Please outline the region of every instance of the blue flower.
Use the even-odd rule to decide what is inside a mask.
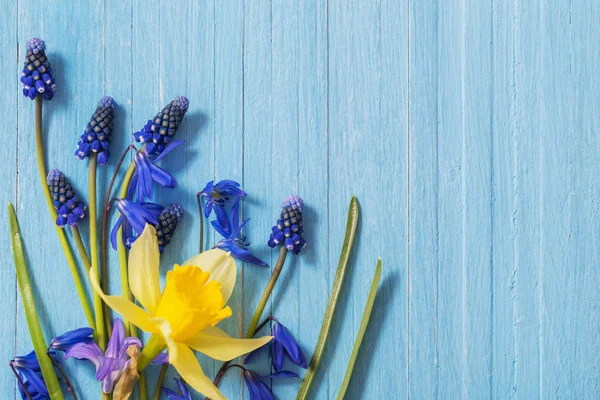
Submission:
[[[171,151],[185,141],[181,140],[170,143],[158,156],[151,160],[147,152],[143,151],[138,152],[134,160],[136,167],[128,192],[128,197],[132,199],[136,197],[138,201],[142,202],[153,197],[152,188],[152,183],[155,182],[164,187],[174,188],[176,184],[175,178],[163,169],[154,164],[159,161]]]
[[[75,153],[75,157],[80,160],[89,157],[92,152],[98,154],[97,158],[100,165],[104,165],[108,160],[110,153],[108,149],[112,134],[112,130],[115,105],[114,99],[109,96],[105,96],[99,101],[96,109],[78,143],[78,147]]]
[[[138,142],[147,144],[145,150],[149,155],[156,155],[161,153],[169,143],[178,129],[189,106],[189,102],[187,98],[183,96],[178,96],[171,102],[151,120],[149,120],[141,130],[133,134],[133,139]]]
[[[117,220],[111,232],[111,243],[114,249],[117,250],[117,234],[120,227],[123,226],[123,242],[125,246],[130,247],[137,237],[134,233],[141,234],[146,224],[150,224],[155,226],[159,223],[157,219],[163,210],[162,206],[152,203],[143,203],[139,204],[125,198],[117,201],[117,208],[121,214]]]
[[[273,226],[268,245],[273,248],[283,242],[284,246],[295,254],[299,254],[302,249],[306,246],[306,242],[303,236],[303,224],[302,217],[303,201],[298,195],[290,195],[282,202],[282,210],[275,226]]]
[[[12,363],[14,366],[20,369],[27,369],[31,370],[35,372],[40,372],[40,367],[35,351],[32,351],[26,355],[22,356],[17,356],[13,358]]]
[[[270,389],[263,381],[263,379],[282,378],[291,377],[298,378],[298,375],[289,371],[280,371],[270,375],[262,377],[253,371],[245,368],[244,367],[242,376],[250,395],[250,400],[274,400],[274,397]]]
[[[305,357],[297,342],[295,340],[284,325],[275,318],[271,316],[266,319],[274,322],[274,323],[271,329],[272,340],[269,344],[271,347],[271,360],[273,367],[277,371],[281,371],[283,367],[283,362],[285,356],[294,364],[305,369],[307,368],[307,362]],[[252,362],[252,361],[264,347],[262,347],[248,354],[244,361],[245,364]]]
[[[162,253],[165,247],[169,244],[179,222],[183,214],[183,208],[178,204],[174,203],[164,208],[158,218],[158,222],[155,226],[158,240],[159,250]]]
[[[181,394],[179,394],[167,388],[162,388],[163,394],[170,400],[192,400],[191,393],[185,384],[179,379],[173,379],[176,381],[179,390]]]
[[[70,347],[78,343],[89,343],[94,340],[91,336],[94,332],[93,328],[85,327],[69,331],[53,339],[50,344],[50,348],[54,349],[54,350],[66,352]]]
[[[249,220],[248,218],[240,224],[239,211],[239,197],[237,197],[232,207],[230,218],[226,217],[227,225],[222,225],[219,220],[213,220],[211,223],[215,230],[221,234],[224,238],[217,243],[215,247],[232,253],[230,254],[235,258],[253,264],[261,266],[267,266],[268,264],[251,254],[251,252],[246,248],[251,244],[246,242],[245,238],[241,232],[242,229]]]
[[[44,99],[51,100],[55,90],[55,85],[54,74],[49,62],[45,54],[46,47],[44,41],[37,38],[32,38],[27,44],[26,48],[27,52],[21,79],[23,86],[23,95],[33,100],[37,97],[43,95]]]
[[[96,379],[101,382],[102,391],[106,394],[111,393],[116,382],[127,367],[129,363],[127,349],[131,346],[137,346],[139,349],[142,345],[140,340],[134,337],[125,337],[125,332],[123,322],[118,318],[114,320],[113,332],[104,353],[94,341],[87,343],[78,343],[74,345],[66,352],[65,359],[71,358],[84,359],[91,361],[96,365]]]
[[[40,366],[35,351],[33,351],[24,356],[18,356],[11,360],[10,364],[14,372],[23,384],[23,387],[19,381],[19,389],[22,399],[29,399],[27,392],[34,400],[43,399],[50,399],[47,388],[42,376]],[[50,356],[54,357],[55,352],[49,352]],[[58,363],[56,359],[53,362]]]
[[[75,228],[79,221],[85,218],[85,204],[79,199],[70,183],[59,169],[52,169],[47,176],[47,184],[50,190],[54,208],[57,212],[56,224],[60,227],[64,227],[67,223]]]
[[[230,196],[237,197],[237,198],[246,196],[246,194],[243,190],[239,188],[240,184],[231,180],[222,180],[216,184],[212,181],[208,182],[203,190],[198,194],[202,197],[206,199],[204,214],[208,219],[214,208],[217,219],[222,226],[226,226],[227,222],[227,219],[224,207],[229,200]]]

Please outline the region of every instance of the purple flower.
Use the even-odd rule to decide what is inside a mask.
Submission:
[[[114,386],[129,363],[127,352],[128,347],[132,345],[137,346],[139,349],[142,345],[140,340],[134,337],[125,337],[125,332],[123,322],[118,318],[114,320],[113,332],[105,353],[99,347],[94,341],[87,343],[78,343],[73,346],[66,352],[65,359],[72,358],[89,360],[95,364],[96,368],[96,379],[101,382],[102,389],[103,393],[109,394],[113,391]]]
[[[230,197],[243,197],[247,195],[243,190],[239,188],[240,184],[231,180],[222,180],[216,184],[212,181],[208,182],[203,190],[198,194],[206,200],[204,212],[205,217],[208,218],[213,210],[214,209],[217,219],[222,226],[226,226],[227,222],[227,218],[224,208]]]
[[[270,389],[263,381],[263,379],[282,378],[291,377],[298,378],[298,375],[289,371],[280,371],[270,375],[262,377],[253,371],[248,369],[243,368],[243,378],[250,395],[250,400],[274,400],[274,397]]]
[[[273,367],[276,371],[281,371],[283,367],[283,363],[284,357],[287,357],[292,363],[305,369],[307,368],[307,362],[305,357],[297,342],[295,340],[284,325],[279,322],[278,320],[271,316],[266,319],[274,322],[274,323],[271,329],[271,335],[273,336],[273,340],[269,343],[271,350],[271,360]],[[258,354],[265,347],[261,347],[248,354],[244,361],[245,364],[250,363]]]
[[[281,243],[290,251],[297,255],[306,246],[306,242],[303,236],[303,223],[302,219],[303,201],[298,195],[290,195],[282,202],[282,210],[275,226],[273,226],[268,245],[273,248]]]
[[[148,121],[144,127],[140,131],[133,133],[133,139],[138,142],[146,144],[146,152],[150,155],[157,155],[162,153],[165,149],[178,129],[189,106],[189,100],[184,96],[178,96],[160,111],[153,119]]]
[[[265,266],[269,265],[252,254],[247,248],[251,243],[247,243],[241,231],[244,226],[249,220],[248,218],[240,224],[239,211],[239,197],[237,197],[232,207],[230,218],[226,218],[226,225],[222,225],[218,219],[210,222],[218,233],[225,237],[217,243],[215,247],[232,253],[230,254],[235,258],[253,264],[261,266]]]
[[[110,153],[108,149],[112,134],[113,119],[115,106],[116,106],[113,98],[109,96],[105,96],[100,100],[94,113],[86,127],[85,132],[81,135],[75,155],[76,159],[82,160],[90,156],[92,152],[98,154],[97,158],[100,165],[104,165],[108,160]]]
[[[45,100],[51,100],[55,90],[55,85],[54,74],[49,62],[45,54],[46,47],[44,41],[37,38],[33,38],[27,44],[26,48],[27,52],[21,79],[23,86],[23,95],[33,100],[39,96],[43,96]]]
[[[137,237],[134,233],[141,234],[146,224],[150,224],[154,226],[158,224],[158,218],[163,209],[160,205],[152,203],[143,203],[139,204],[125,198],[117,201],[117,208],[121,214],[117,220],[111,232],[111,243],[114,249],[117,250],[117,234],[120,227],[123,226],[123,242],[125,246],[130,247]]]
[[[163,394],[170,400],[192,400],[191,393],[185,384],[179,379],[174,379],[177,383],[180,394],[177,393],[167,388],[162,388]]]
[[[129,187],[128,196],[131,199],[137,198],[138,201],[142,202],[153,197],[152,188],[152,183],[155,182],[161,186],[170,188],[174,188],[176,184],[175,178],[163,169],[154,164],[159,161],[171,151],[185,141],[181,140],[170,143],[158,156],[151,160],[146,150],[138,152],[134,160],[136,168]]]
[[[66,352],[70,347],[78,343],[89,343],[93,341],[92,335],[94,331],[93,329],[88,327],[84,327],[69,331],[51,340],[50,348],[54,349],[54,350]]]
[[[167,352],[163,352],[158,355],[152,360],[152,364],[160,365],[164,365],[169,364],[169,359],[168,354]]]
[[[85,213],[86,207],[84,203],[80,201],[71,184],[60,170],[54,169],[47,174],[47,182],[53,202],[53,206],[57,212],[56,224],[60,227],[64,227],[68,224],[76,228],[79,221],[85,218]]]

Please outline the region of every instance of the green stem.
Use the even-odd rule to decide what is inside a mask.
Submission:
[[[330,331],[333,318],[341,290],[345,275],[347,265],[355,236],[359,214],[357,199],[353,196],[350,202],[347,221],[345,237],[333,285],[319,335],[314,353],[308,367],[296,398],[296,400],[304,400],[308,398],[308,394],[317,369],[318,369]]]
[[[142,373],[147,366],[163,351],[167,348],[166,343],[164,339],[161,335],[157,334],[152,334],[139,355],[138,360],[137,369],[139,373]]]
[[[54,226],[74,281],[81,304],[89,326],[95,330],[95,325],[93,315],[82,284],[73,254],[70,247],[63,229],[56,225],[56,219],[57,215],[53,203],[49,188],[47,184],[47,172],[45,164],[45,158],[43,146],[42,111],[42,98],[37,96],[35,107],[36,152],[37,157],[38,171],[41,185],[52,220]]]
[[[374,304],[381,275],[381,259],[378,259],[375,273],[372,282],[358,332],[351,354],[345,375],[339,392],[336,400],[343,400],[349,384],[360,347],[362,343]]]
[[[51,360],[45,356],[47,347],[38,316],[34,300],[33,291],[28,274],[27,267],[23,250],[21,236],[17,218],[12,204],[9,202],[8,209],[14,261],[16,270],[17,278],[22,300],[24,310],[31,338],[49,395],[52,400],[65,400]]]
[[[91,267],[91,263],[89,259],[79,230],[77,226],[71,226],[71,231],[76,244],[76,247],[81,258],[83,264],[87,271]]]
[[[99,286],[102,278],[99,274],[98,255],[97,202],[97,184],[96,180],[97,168],[97,153],[91,153],[88,172],[88,190],[89,212],[90,224],[89,222],[90,233],[91,267],[95,274],[99,280]],[[101,297],[94,291],[94,306],[96,330],[95,333],[97,344],[102,350],[106,349],[107,340],[103,314],[103,306]]]
[[[160,400],[161,390],[162,385],[164,381],[168,367],[168,364],[163,364],[162,368],[161,368],[159,376],[156,385],[155,391],[153,396],[153,400]]]
[[[258,324],[268,300],[279,277],[286,259],[288,250],[282,245],[281,245],[278,259],[274,268],[270,279],[266,287],[255,311],[251,322],[247,332],[246,338],[253,338],[256,332]],[[213,382],[213,383],[217,388],[220,382],[228,368],[231,361],[227,361],[222,366],[218,372]],[[208,397],[206,400],[210,400]]]

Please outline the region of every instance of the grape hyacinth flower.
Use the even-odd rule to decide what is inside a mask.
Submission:
[[[264,322],[273,321],[274,323],[271,329],[271,334],[273,338],[269,345],[271,346],[271,360],[273,368],[277,371],[281,371],[283,367],[283,361],[285,356],[294,364],[305,369],[307,368],[307,362],[305,357],[297,342],[284,325],[280,323],[277,319],[271,316]],[[245,364],[252,362],[254,359],[263,348],[260,348],[248,354],[244,361]]]
[[[163,169],[154,164],[159,161],[175,148],[185,141],[181,140],[170,143],[158,156],[151,160],[145,150],[141,151],[136,154],[134,161],[136,168],[129,187],[128,193],[128,197],[132,199],[136,197],[138,201],[142,202],[153,197],[152,188],[152,183],[155,182],[164,187],[173,188],[177,185],[174,177]]]
[[[32,38],[27,44],[26,48],[27,52],[21,79],[23,86],[23,95],[33,100],[37,97],[42,95],[45,100],[51,100],[54,94],[55,86],[54,74],[45,53],[46,46],[43,40],[36,38]]]
[[[59,169],[52,169],[47,176],[47,184],[50,190],[54,208],[57,212],[56,224],[60,227],[64,227],[68,224],[73,227],[76,227],[79,221],[85,218],[85,212],[86,208],[84,203],[79,199],[70,183]]]
[[[95,364],[96,368],[96,379],[101,382],[102,392],[108,394],[112,392],[115,384],[119,379],[122,373],[127,369],[129,362],[127,351],[131,345],[141,349],[142,343],[138,338],[132,337],[125,337],[125,332],[123,322],[118,317],[114,322],[112,334],[107,346],[106,352],[102,351],[95,341],[87,343],[78,343],[71,347],[65,354],[65,359],[72,358],[89,360]]]
[[[227,222],[226,212],[225,212],[224,207],[231,197],[243,197],[247,195],[240,187],[240,184],[232,180],[223,180],[215,184],[213,181],[208,182],[203,190],[198,194],[205,199],[206,203],[204,211],[204,215],[207,219],[214,209],[218,221],[221,226],[226,226]]]
[[[89,343],[93,341],[93,336],[94,330],[88,327],[84,327],[69,331],[53,339],[52,340],[49,347],[55,350],[65,352],[72,346],[78,343]]]
[[[158,242],[159,251],[162,253],[165,247],[169,244],[179,222],[183,214],[183,208],[178,204],[173,203],[163,209],[158,218],[158,223],[155,225]]]
[[[163,394],[170,400],[192,400],[192,395],[188,388],[182,380],[178,379],[174,379],[177,384],[180,394],[169,389],[163,387],[162,390]]]
[[[121,214],[117,220],[111,232],[111,242],[113,249],[117,250],[117,234],[120,227],[123,226],[123,232],[122,239],[125,246],[130,247],[137,237],[134,233],[141,234],[147,223],[155,227],[158,223],[158,218],[164,207],[154,203],[143,203],[139,204],[125,198],[117,200],[117,208]]]
[[[298,375],[289,371],[280,371],[268,376],[261,377],[254,371],[241,367],[243,370],[242,376],[250,395],[250,400],[274,400],[274,397],[270,389],[262,379],[283,378],[298,378]]]
[[[76,159],[82,160],[90,156],[91,153],[97,153],[98,161],[99,165],[105,165],[108,160],[110,153],[108,149],[112,134],[114,111],[116,105],[114,99],[109,96],[104,96],[98,103],[96,110],[85,128],[85,132],[81,135],[75,155]]]
[[[148,121],[144,127],[140,131],[133,133],[133,139],[138,142],[146,144],[145,150],[148,155],[158,155],[165,149],[178,129],[189,106],[189,100],[184,96],[178,96],[163,108],[153,119]]]
[[[303,236],[303,223],[302,219],[303,201],[298,195],[290,195],[282,202],[282,210],[275,226],[273,226],[268,244],[271,248],[275,247],[281,243],[290,251],[297,255],[307,244]]]
[[[252,254],[248,248],[249,245],[241,231],[245,224],[250,220],[249,218],[245,220],[240,224],[239,210],[239,196],[233,204],[230,217],[226,218],[227,224],[222,226],[218,219],[210,222],[218,233],[219,232],[224,238],[217,243],[214,247],[230,252],[233,257],[242,261],[261,266],[266,266],[269,265]]]

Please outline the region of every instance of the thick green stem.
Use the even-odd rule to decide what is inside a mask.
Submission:
[[[137,369],[139,373],[142,373],[147,366],[163,351],[167,348],[166,342],[162,336],[158,334],[152,334],[139,355],[138,360]]]
[[[63,250],[73,278],[81,304],[89,326],[95,330],[95,325],[92,311],[86,297],[85,291],[83,287],[73,254],[70,247],[63,229],[56,225],[56,220],[57,214],[54,208],[52,199],[48,185],[46,180],[47,174],[43,144],[42,113],[42,98],[37,96],[35,107],[36,151],[39,177],[49,211],[52,219],[52,223],[55,227],[59,241]]]
[[[274,268],[270,279],[265,289],[257,307],[250,325],[245,338],[253,338],[256,332],[259,321],[266,306],[269,298],[279,277],[286,259],[288,250],[282,245],[280,247],[280,251],[278,259]],[[218,387],[220,382],[228,368],[230,361],[224,363],[218,372],[213,382],[214,385]]]
[[[97,153],[91,153],[90,158],[88,177],[88,193],[90,226],[90,241],[91,267],[95,274],[99,280],[99,286],[102,279],[99,274],[98,255],[98,241],[97,218],[97,185],[96,181],[97,163]],[[103,306],[101,297],[94,291],[94,305],[96,332],[95,333],[97,343],[102,350],[106,349],[107,340],[103,314]]]
[[[71,226],[71,231],[76,244],[76,247],[81,258],[83,264],[87,271],[92,266],[90,261],[78,227],[74,226]]]

